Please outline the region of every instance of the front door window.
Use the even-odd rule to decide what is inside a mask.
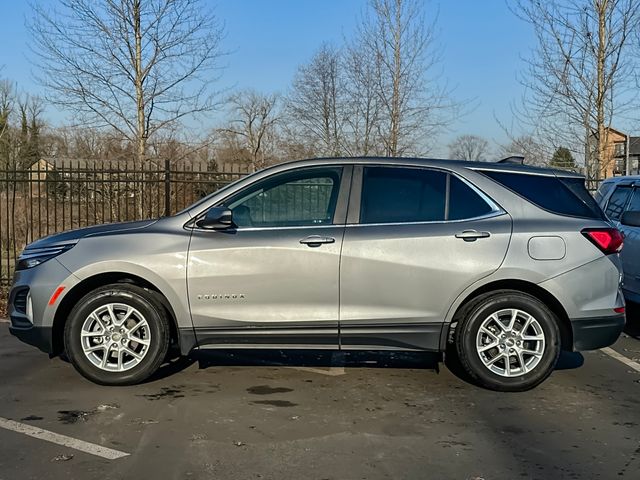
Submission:
[[[298,172],[290,172],[267,179],[239,193],[224,203],[232,210],[234,223],[241,228],[254,227],[300,227],[332,224],[337,201],[342,169],[338,167],[314,168]]]

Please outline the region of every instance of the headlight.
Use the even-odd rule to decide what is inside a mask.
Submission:
[[[32,249],[28,248],[23,251],[18,258],[16,265],[16,270],[22,270],[32,268],[71,249],[77,242],[62,244]]]

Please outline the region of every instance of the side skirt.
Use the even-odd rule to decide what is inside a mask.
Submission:
[[[240,328],[218,327],[190,329],[180,329],[181,354],[186,355],[193,349],[239,349],[261,348],[288,349],[392,350],[403,351],[426,351],[439,352],[443,323],[410,323],[404,324],[390,323],[388,324],[378,324],[340,325],[340,331],[334,326],[323,327],[293,326],[289,325],[278,327],[252,325]]]
[[[225,349],[242,348],[265,348],[286,349],[291,348],[338,349],[338,326],[314,327],[284,325],[279,327],[250,325],[245,327],[237,328],[222,327],[200,328],[195,328],[195,337],[193,341],[185,339],[184,343],[181,331],[181,350],[184,354],[184,347],[191,344],[191,349],[195,347],[208,349],[215,348]],[[189,333],[185,330],[185,337]]]
[[[440,351],[440,338],[444,323],[377,323],[375,324],[366,324],[350,325],[341,324],[340,329],[341,350],[391,350],[414,351],[431,351],[436,352]]]

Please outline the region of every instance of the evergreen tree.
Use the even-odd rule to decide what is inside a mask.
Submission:
[[[569,149],[565,147],[559,147],[554,153],[552,158],[550,162],[551,167],[566,169],[575,169],[576,165],[575,160]]]

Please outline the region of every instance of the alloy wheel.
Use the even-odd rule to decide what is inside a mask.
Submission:
[[[545,334],[539,322],[530,314],[522,310],[514,308],[510,309],[503,309],[489,315],[482,323],[476,336],[476,350],[485,367],[494,373],[504,377],[516,377],[521,376],[533,370],[542,359],[545,349]]]
[[[120,303],[110,303],[101,306],[92,311],[83,323],[81,331],[81,346],[86,357],[97,367],[105,371],[122,372],[129,370],[139,364],[147,354],[152,340],[149,324],[143,315],[136,309],[128,305]]]

